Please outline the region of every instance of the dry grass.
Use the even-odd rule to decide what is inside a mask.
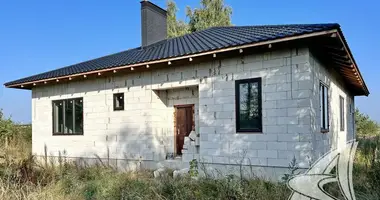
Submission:
[[[8,200],[27,199],[60,199],[64,200],[97,199],[219,199],[257,199],[261,200],[272,199],[287,199],[291,191],[282,183],[274,183],[255,178],[246,179],[239,177],[230,176],[220,179],[206,177],[195,180],[190,177],[186,177],[175,179],[169,175],[155,180],[151,171],[126,172],[119,172],[109,167],[101,165],[86,167],[80,166],[73,163],[63,162],[60,167],[54,167],[49,164],[39,164],[31,154],[30,136],[25,136],[11,137],[6,140],[7,145],[0,145],[0,199]],[[356,161],[354,167],[354,185],[357,199],[380,199],[380,163],[377,157],[369,156],[367,152],[377,152],[379,141],[361,141],[364,146],[360,146],[356,156]],[[338,187],[331,186],[327,190],[337,196],[340,196]]]

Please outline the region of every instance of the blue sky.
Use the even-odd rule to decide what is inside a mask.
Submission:
[[[140,42],[140,4],[138,0],[115,0],[111,1],[89,0],[55,0],[23,1],[15,0],[13,1],[0,1],[0,107],[7,116],[11,115],[15,121],[26,123],[31,121],[31,92],[27,90],[8,89],[3,86],[5,82],[46,71],[139,46]],[[336,22],[341,24],[342,29],[371,93],[369,97],[356,97],[356,104],[362,112],[366,113],[376,120],[380,121],[379,103],[380,99],[380,66],[380,57],[379,53],[380,41],[378,37],[380,13],[378,9],[380,3],[374,0],[370,1],[363,0],[359,3],[355,1],[339,0],[334,1],[322,0],[315,1],[293,0],[282,1],[242,0],[226,0],[226,4],[230,5],[233,9],[232,21],[234,25],[282,24]],[[179,10],[178,17],[184,19],[186,6],[197,7],[200,0],[177,0]],[[165,7],[165,0],[151,0],[159,6]]]

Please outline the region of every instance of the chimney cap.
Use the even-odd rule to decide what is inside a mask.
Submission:
[[[148,7],[164,15],[165,15],[166,18],[167,13],[168,12],[164,9],[160,7],[155,4],[152,3],[148,0],[144,0],[139,3],[141,3],[141,7],[143,8]]]

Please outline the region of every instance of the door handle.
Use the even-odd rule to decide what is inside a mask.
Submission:
[[[181,134],[180,133],[180,130],[178,128],[177,130],[177,135]]]

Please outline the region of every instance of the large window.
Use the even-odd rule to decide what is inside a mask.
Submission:
[[[345,113],[344,109],[345,111],[344,99],[341,95],[339,98],[340,112],[340,131],[344,131],[345,129]]]
[[[53,135],[83,135],[83,98],[77,98],[75,99],[70,99],[53,101]]]
[[[261,96],[261,78],[256,78],[252,79],[238,80],[235,82],[236,98],[236,132],[262,132],[262,105]]]
[[[321,132],[328,132],[329,130],[329,101],[328,92],[328,88],[325,84],[321,83],[320,84],[319,90],[320,98],[320,118],[321,128]]]

